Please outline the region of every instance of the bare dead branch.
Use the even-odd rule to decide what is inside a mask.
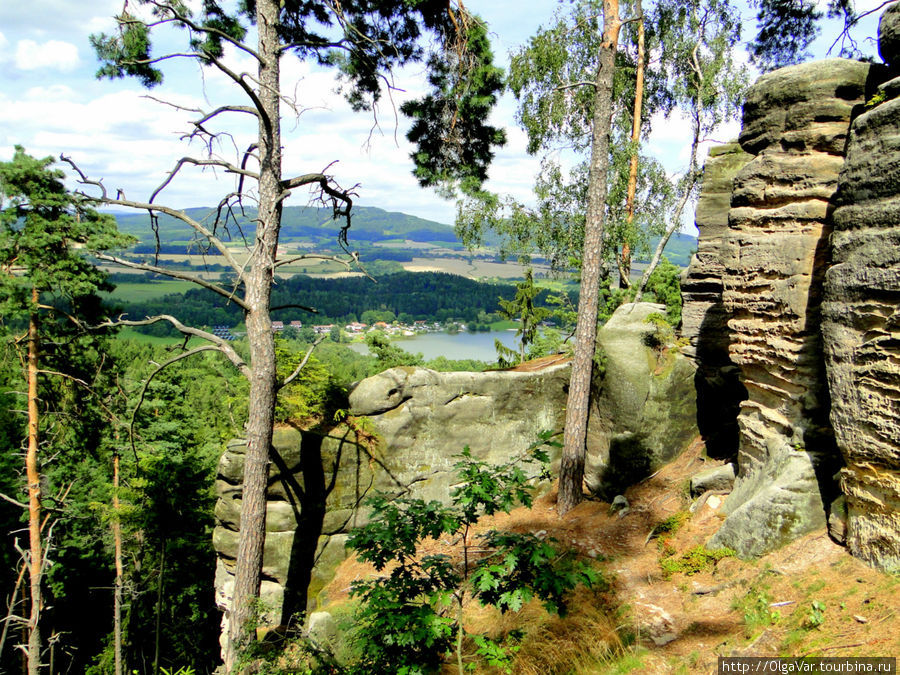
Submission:
[[[16,506],[26,510],[29,508],[29,505],[18,501],[11,497],[5,494],[0,493],[0,499],[8,502]]]
[[[98,328],[104,327],[127,326],[133,327],[151,325],[163,321],[170,323],[174,328],[186,336],[198,337],[211,343],[232,362],[231,363],[248,379],[251,374],[250,368],[239,354],[229,345],[227,341],[206,331],[191,326],[187,326],[171,315],[158,315],[141,320],[131,320],[120,318],[113,320],[107,320],[96,326]]]
[[[197,166],[208,166],[219,167],[225,170],[226,173],[231,173],[253,178],[258,180],[259,176],[257,173],[235,166],[230,163],[223,160],[215,159],[198,159],[190,157],[183,157],[177,161],[175,166],[161,185],[156,188],[148,201],[152,204],[157,195],[173,180],[182,167],[186,164],[191,164]]]
[[[173,270],[144,263],[138,263],[107,254],[94,254],[97,259],[117,264],[126,267],[160,274],[173,278],[189,281],[214,292],[239,306],[246,312],[249,308],[243,300],[227,289],[189,273]]]
[[[563,91],[584,86],[590,86],[596,88],[596,83],[589,81],[578,81],[570,83],[564,85],[560,85],[554,88],[554,91]]]
[[[303,254],[284,259],[279,260],[274,263],[273,267],[279,267],[285,265],[291,264],[300,260],[313,259],[331,261],[338,263],[344,266],[347,270],[351,270],[351,264],[346,260],[337,256],[334,256],[322,254]]]
[[[278,310],[289,309],[300,309],[315,314],[319,313],[317,309],[303,305],[297,304],[286,304],[275,306],[270,308],[270,311],[273,312]]]
[[[316,346],[322,342],[326,337],[323,335],[316,339],[310,347],[304,357],[294,370],[278,387],[280,389],[288,385],[297,377],[308,362]]]
[[[242,274],[243,266],[239,264],[228,247],[212,232],[200,222],[192,218],[182,211],[162,205],[125,199],[120,191],[115,198],[110,198],[105,187],[101,181],[89,179],[74,162],[71,158],[61,154],[60,159],[70,165],[78,174],[80,183],[86,185],[93,185],[101,190],[101,197],[93,197],[84,193],[78,193],[87,199],[109,205],[117,205],[139,210],[145,210],[151,213],[151,219],[154,211],[163,213],[183,222],[207,239],[211,245],[219,251],[225,259],[238,274]]]

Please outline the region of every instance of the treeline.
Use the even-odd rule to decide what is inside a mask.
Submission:
[[[456,275],[432,272],[413,273],[404,271],[378,277],[377,283],[363,277],[323,279],[300,275],[279,281],[272,293],[272,319],[284,321],[299,320],[306,324],[346,323],[361,320],[362,314],[368,310],[391,313],[406,320],[445,321],[451,319],[470,322],[497,311],[499,299],[510,300],[515,296],[516,288],[511,284],[478,282]],[[240,307],[205,289],[191,289],[184,293],[169,294],[156,299],[139,302],[121,302],[115,311],[137,318],[162,314],[172,314],[186,324],[212,326],[218,325],[235,326],[244,319]],[[168,334],[168,326],[159,324],[147,329],[151,333]],[[544,289],[537,297],[538,304],[545,304],[548,292]],[[315,313],[303,308],[315,308]]]

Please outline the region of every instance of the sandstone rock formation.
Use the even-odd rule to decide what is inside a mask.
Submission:
[[[664,306],[650,303],[622,305],[598,332],[597,340],[603,355],[604,365],[602,374],[595,378],[587,441],[588,452],[585,469],[585,483],[590,490],[607,500],[624,491],[626,487],[652,473],[679,454],[697,435],[696,412],[695,367],[684,355],[664,344],[668,336],[660,335],[660,328],[650,320],[651,315],[661,316],[665,311]]]
[[[447,501],[455,479],[454,458],[468,445],[476,458],[501,464],[528,447],[542,430],[562,428],[571,366],[561,357],[552,357],[512,370],[475,373],[440,373],[423,368],[397,367],[360,382],[350,395],[350,411],[355,420],[324,433],[285,428],[276,431],[269,478],[266,543],[264,552],[262,602],[271,609],[265,621],[283,623],[296,611],[315,608],[327,599],[316,597],[344,556],[348,529],[365,522],[364,498],[374,490]],[[665,309],[660,305],[641,303],[620,308],[597,338],[606,353],[604,374],[596,379],[597,394],[591,416],[587,485],[611,497],[680,453],[696,436],[692,363],[659,340],[657,327],[646,318]],[[230,599],[239,523],[244,446],[238,441],[230,443],[219,465],[214,543],[219,556],[216,580],[218,605],[224,608]]]
[[[900,570],[900,77],[881,85],[874,100],[883,100],[854,119],[845,165],[840,176],[834,216],[833,263],[826,273],[823,326],[828,378],[832,401],[831,421],[846,464],[841,473],[841,484],[846,497],[846,544],[853,554],[880,568]],[[882,54],[899,52],[900,5],[896,4],[882,17]],[[892,46],[885,46],[885,26],[892,20]]]
[[[833,476],[840,464],[828,418],[829,400],[823,369],[820,310],[831,223],[830,217],[851,120],[865,101],[870,65],[838,58],[779,69],[760,78],[747,94],[739,143],[753,158],[736,174],[728,219],[730,228],[723,243],[723,306],[729,317],[730,359],[739,366],[748,395],[740,410],[739,476],[724,509],[728,516],[710,546],[730,546],[746,557],[763,553],[825,524],[827,505],[839,494]]]
[[[702,187],[695,214],[695,223],[699,231],[698,249],[682,279],[683,304],[681,334],[690,342],[684,352],[695,359],[698,369],[696,378],[698,426],[705,442],[708,454],[714,457],[731,458],[736,456],[738,445],[737,419],[740,402],[746,398],[746,391],[740,380],[740,370],[729,358],[730,332],[726,323],[729,317],[722,300],[724,271],[723,246],[729,232],[728,220],[734,177],[753,158],[734,142],[711,149],[704,168]]]
[[[879,53],[884,63],[895,67],[900,65],[900,3],[895,2],[887,7],[880,19],[878,42]]]

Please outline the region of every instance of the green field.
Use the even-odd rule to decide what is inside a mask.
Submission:
[[[171,293],[182,293],[197,287],[193,282],[174,279],[168,279],[153,283],[118,283],[114,291],[105,295],[110,298],[130,302],[139,302],[159,298]]]
[[[146,344],[172,346],[182,344],[184,338],[175,336],[169,337],[152,336],[141,333],[131,328],[122,328],[116,336],[120,339],[125,339],[132,340],[139,343]],[[188,343],[189,347],[197,346],[208,343],[198,338],[191,338]]]

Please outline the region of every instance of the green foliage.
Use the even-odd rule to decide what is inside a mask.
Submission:
[[[757,9],[757,33],[750,45],[751,63],[764,72],[803,61],[812,57],[808,49],[821,30],[819,23],[827,14],[829,19],[839,18],[843,23],[845,33],[840,36],[840,57],[858,58],[861,54],[854,39],[843,39],[859,18],[852,3],[847,0],[828,0],[826,12],[821,11],[824,3],[817,3],[811,0],[755,0],[749,4]]]
[[[545,471],[550,458],[544,446],[554,443],[548,432],[522,455],[499,467],[474,459],[466,447],[456,465],[461,483],[452,491],[450,505],[403,497],[376,496],[368,502],[373,511],[369,524],[353,533],[348,542],[360,559],[372,563],[385,576],[354,583],[352,594],[362,600],[352,636],[359,652],[349,671],[356,673],[421,673],[437,668],[455,640],[458,650],[463,628],[460,622],[462,606],[468,596],[504,611],[516,611],[533,596],[539,598],[549,610],[565,611],[564,595],[578,583],[599,583],[598,574],[549,542],[532,535],[491,532],[481,536],[479,548],[488,552],[473,563],[467,531],[481,516],[510,511],[517,503],[532,504],[532,479],[523,467],[536,466]],[[425,538],[462,537],[464,562],[461,568],[444,555],[417,556],[419,545]],[[503,649],[481,638],[477,643],[483,656],[497,663],[504,662]],[[456,618],[449,610],[454,605],[458,608]]]
[[[682,573],[689,576],[712,569],[718,561],[726,557],[732,557],[736,555],[735,551],[729,548],[707,549],[701,544],[678,557],[668,556],[663,558],[660,563],[664,576],[668,577],[675,573]]]
[[[70,193],[64,186],[62,171],[50,168],[54,160],[50,157],[37,159],[28,155],[21,146],[16,146],[12,161],[0,162],[0,286],[0,313],[7,320],[39,312],[38,308],[32,306],[30,294],[33,287],[46,295],[41,304],[54,306],[49,309],[56,312],[68,310],[74,315],[97,305],[96,292],[110,289],[105,274],[89,263],[76,247],[94,251],[123,246],[130,243],[129,239],[118,234],[113,217],[97,213],[84,199]]]
[[[825,620],[826,605],[822,601],[816,600],[811,603],[809,612],[806,617],[805,623],[807,627],[814,628],[819,628],[824,624]]]
[[[489,667],[501,669],[506,674],[512,673],[512,660],[520,648],[519,643],[521,636],[518,632],[513,632],[504,639],[503,643],[495,641],[484,635],[474,635],[472,638],[477,648],[476,655]],[[473,661],[468,664],[467,669],[474,671],[477,667],[477,663]]]
[[[511,300],[499,299],[500,309],[499,313],[502,317],[519,321],[516,334],[519,339],[520,347],[518,353],[506,347],[498,340],[494,341],[498,354],[498,364],[503,368],[512,366],[537,356],[530,353],[530,347],[538,340],[540,324],[551,315],[551,311],[547,308],[535,306],[535,299],[539,292],[533,281],[532,268],[527,268],[524,280],[516,285],[516,296]]]
[[[370,351],[376,358],[378,372],[397,366],[419,366],[423,364],[423,358],[421,354],[413,354],[406,351],[392,343],[387,335],[380,331],[370,331],[366,336],[365,341]]]
[[[773,626],[781,620],[781,615],[778,610],[771,608],[772,596],[763,588],[752,588],[747,594],[734,603],[733,608],[742,612],[747,635],[752,636],[758,629]]]
[[[327,367],[313,354],[309,358],[297,375],[290,383],[279,390],[276,401],[275,418],[278,422],[301,421],[325,415],[330,404],[335,402],[339,394],[339,387],[335,384]],[[306,350],[296,349],[295,344],[276,335],[275,345],[278,381],[283,382],[301,364],[306,355]]]
[[[438,185],[470,192],[480,188],[495,146],[504,144],[505,134],[486,123],[502,84],[501,71],[493,65],[485,24],[462,8],[448,11],[445,3],[429,0],[398,4],[384,0],[344,0],[337,8],[325,2],[281,2],[276,24],[279,44],[268,47],[337,70],[345,97],[355,110],[370,110],[380,100],[382,79],[394,68],[417,62],[426,62],[432,91],[421,99],[405,102],[400,110],[415,121],[407,137],[418,147],[412,155],[416,176],[423,185]],[[138,4],[149,6],[155,21],[142,21],[125,9],[119,17],[116,33],[93,35],[90,40],[101,63],[98,78],[136,77],[148,88],[162,83],[163,75],[153,54],[153,33],[169,23],[190,29],[187,48],[180,53],[207,67],[223,55],[224,43],[242,44],[247,35],[247,28],[256,22],[256,1],[233,4],[207,0],[195,8],[182,2],[164,3],[140,0]],[[437,37],[432,50],[424,49],[426,35]]]
[[[685,523],[689,520],[690,516],[689,512],[683,511],[679,511],[658,523],[652,528],[648,539],[658,537],[662,535],[673,535],[677,533]]]
[[[643,301],[660,303],[665,304],[667,321],[672,326],[677,326],[681,323],[682,303],[680,284],[681,269],[669,262],[664,256],[661,261],[648,279],[645,289],[645,293],[642,297]]]

